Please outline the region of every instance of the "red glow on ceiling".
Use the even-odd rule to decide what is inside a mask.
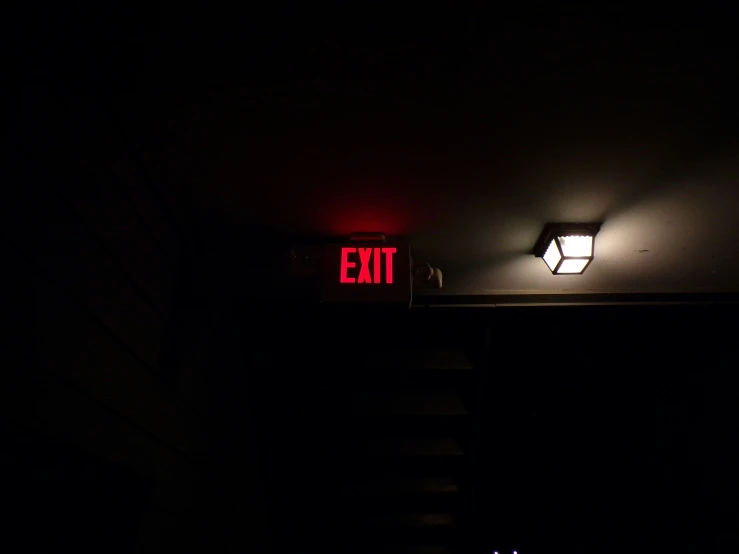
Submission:
[[[246,221],[291,232],[330,236],[348,236],[355,232],[381,232],[388,236],[402,236],[421,232],[439,225],[450,212],[450,189],[436,189],[431,182],[385,176],[358,179],[353,176],[321,175],[301,175],[298,180],[293,174],[268,175],[259,187],[247,187],[241,182],[229,185],[225,182],[214,191],[209,190],[207,197],[221,216],[240,222]]]

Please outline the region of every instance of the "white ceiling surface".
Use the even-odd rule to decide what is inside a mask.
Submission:
[[[739,145],[718,132],[689,109],[678,110],[680,117],[649,118],[649,110],[623,117],[604,109],[609,118],[587,118],[587,110],[574,111],[570,119],[561,114],[548,123],[532,116],[495,145],[472,137],[460,143],[448,139],[462,134],[463,126],[438,129],[429,136],[452,152],[439,164],[431,153],[414,158],[392,142],[384,147],[414,170],[418,159],[428,163],[418,171],[418,185],[399,195],[393,187],[394,168],[376,167],[374,159],[343,160],[352,151],[349,136],[363,136],[361,126],[351,134],[325,131],[316,137],[348,137],[343,150],[329,141],[285,140],[284,167],[291,168],[293,187],[281,186],[279,174],[271,182],[254,183],[248,144],[241,140],[249,127],[232,111],[212,112],[206,105],[195,122],[183,116],[179,142],[175,139],[166,167],[178,169],[177,181],[197,183],[197,203],[217,202],[223,214],[234,213],[236,223],[250,221],[256,213],[269,213],[284,228],[286,217],[308,214],[318,229],[333,213],[323,205],[338,189],[324,184],[316,167],[344,160],[333,181],[350,184],[369,174],[377,189],[342,187],[346,202],[340,206],[349,222],[362,223],[361,212],[369,207],[377,220],[409,218],[420,213],[422,223],[407,224],[417,261],[426,261],[442,270],[445,284],[440,294],[489,294],[631,292],[739,292]],[[595,241],[594,260],[583,275],[552,275],[542,260],[529,254],[545,222],[595,222],[604,223]],[[291,161],[289,148],[314,145],[317,159]],[[343,231],[391,231],[358,225]],[[264,191],[277,192],[271,200],[260,194]],[[465,145],[478,146],[466,157]],[[287,213],[282,205],[294,207]]]
[[[445,294],[597,293],[602,292],[739,292],[739,156],[731,154],[659,185],[647,183],[640,188],[615,178],[613,182],[573,180],[545,184],[532,181],[530,194],[517,190],[516,198],[529,197],[529,201],[522,206],[491,195],[490,204],[479,202],[473,216],[439,226],[438,230],[415,236],[413,241],[417,254],[443,270]],[[529,253],[546,221],[578,222],[603,221],[603,226],[596,238],[594,261],[583,275],[552,275],[543,261]]]

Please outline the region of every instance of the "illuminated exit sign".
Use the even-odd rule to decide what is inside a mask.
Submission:
[[[394,258],[397,253],[397,247],[358,247],[342,246],[341,251],[340,273],[339,282],[349,284],[394,284]],[[360,262],[356,263],[357,254]]]
[[[384,243],[380,244],[353,243],[347,244],[325,245],[323,253],[323,301],[328,302],[355,303],[402,303],[410,305],[411,293],[410,251],[408,245],[403,243]]]

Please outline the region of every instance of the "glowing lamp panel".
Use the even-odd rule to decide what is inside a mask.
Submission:
[[[559,274],[578,274],[583,271],[583,270],[589,261],[588,259],[565,259],[560,266],[556,273]]]
[[[562,248],[562,253],[564,257],[588,257],[592,256],[593,248],[593,236],[563,236],[558,237]]]
[[[556,242],[552,240],[543,257],[544,260],[548,266],[551,271],[554,272],[561,258],[559,250],[557,247]]]

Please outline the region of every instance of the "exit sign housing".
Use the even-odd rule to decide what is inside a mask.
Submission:
[[[355,243],[331,244],[324,246],[322,270],[322,296],[325,303],[353,303],[360,304],[373,303],[410,305],[412,295],[411,284],[411,276],[410,249],[407,243],[395,242],[381,243],[353,242]]]

